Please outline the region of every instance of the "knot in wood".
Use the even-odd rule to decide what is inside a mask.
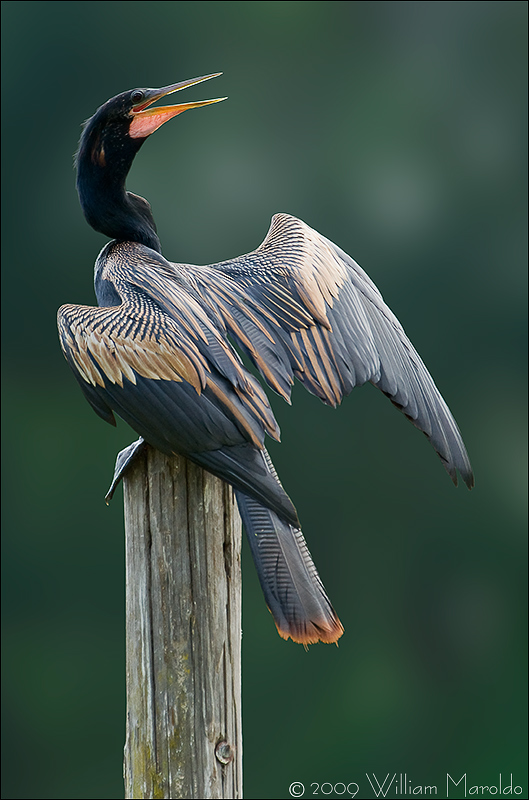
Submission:
[[[216,746],[215,751],[215,755],[217,759],[221,764],[226,765],[232,761],[234,757],[234,753],[232,748],[229,743],[222,739]]]

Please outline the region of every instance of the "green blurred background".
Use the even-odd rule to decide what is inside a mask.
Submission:
[[[105,426],[84,401],[58,347],[54,312],[64,302],[92,304],[92,266],[104,239],[85,224],[76,197],[72,161],[82,122],[106,99],[129,88],[160,85],[221,70],[224,76],[188,92],[187,100],[228,95],[228,102],[185,115],[165,126],[143,147],[127,186],[150,199],[167,258],[205,264],[250,251],[264,238],[272,214],[281,210],[299,216],[355,257],[374,279],[425,360],[462,428],[476,474],[476,490],[455,489],[426,440],[370,385],[353,393],[338,410],[329,409],[297,386],[291,407],[272,397],[284,441],[270,448],[279,473],[298,509],[312,553],[346,630],[339,647],[302,647],[280,641],[263,601],[247,548],[244,553],[243,669],[245,797],[286,798],[292,781],[327,783],[356,781],[367,798],[365,773],[405,773],[414,785],[437,784],[443,797],[447,771],[479,784],[498,784],[498,774],[511,775],[527,797],[525,718],[525,550],[526,2],[3,2],[4,249],[4,798],[120,798],[125,717],[123,528],[121,489],[109,509],[103,501],[117,451],[135,438],[126,425]]]

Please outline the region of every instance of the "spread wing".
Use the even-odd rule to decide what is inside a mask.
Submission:
[[[253,253],[206,267],[174,266],[208,303],[212,312],[223,320],[226,330],[246,352],[271,387],[289,401],[294,376],[310,391],[329,405],[335,406],[356,386],[369,381],[383,391],[417,428],[424,432],[439,455],[452,480],[457,484],[457,469],[470,489],[474,482],[471,466],[457,424],[424,364],[397,319],[385,303],[378,289],[358,264],[338,247],[296,218],[283,214],[274,215],[266,240]]]
[[[266,504],[291,522],[297,523],[297,515],[288,497],[268,473],[263,454],[265,432],[278,440],[279,431],[265,393],[257,380],[250,375],[225,337],[218,332],[206,313],[194,307],[196,300],[183,286],[165,285],[162,269],[150,297],[141,290],[141,283],[151,281],[148,261],[142,268],[141,245],[121,245],[117,251],[122,258],[124,248],[132,247],[139,259],[134,269],[122,273],[119,263],[106,251],[102,279],[110,282],[123,302],[119,305],[101,308],[75,305],[61,306],[58,315],[59,336],[64,354],[90,404],[103,419],[115,425],[113,412],[117,413],[151,444],[163,452],[182,454]],[[166,289],[165,308],[151,297],[161,288]],[[173,315],[166,312],[173,305]]]

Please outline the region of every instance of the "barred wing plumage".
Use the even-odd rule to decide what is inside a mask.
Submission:
[[[222,318],[227,331],[250,357],[269,385],[288,401],[295,376],[310,391],[333,407],[355,387],[369,381],[383,391],[419,430],[423,431],[439,455],[452,480],[457,484],[457,470],[470,489],[474,481],[469,459],[456,422],[424,364],[398,320],[385,303],[378,289],[361,267],[337,246],[296,218],[285,214],[276,214],[264,242],[253,253],[206,267],[176,266],[209,304],[212,313]]]
[[[114,423],[113,412],[125,419],[145,440],[163,452],[184,454],[205,468],[269,505],[292,522],[297,524],[297,514],[288,496],[267,473],[260,456],[266,432],[278,440],[279,430],[266,396],[259,382],[247,372],[234,350],[201,310],[181,287],[168,287],[172,301],[181,303],[181,311],[170,314],[148,294],[138,289],[137,283],[153,278],[143,268],[153,251],[140,245],[107,245],[100,257],[101,272],[96,277],[99,298],[106,289],[104,282],[110,283],[120,304],[101,308],[72,305],[62,306],[58,314],[59,334],[63,351],[86,397],[96,412],[108,422]],[[130,264],[135,259],[134,270],[125,270],[121,263],[122,258]],[[163,271],[157,281],[163,283]]]

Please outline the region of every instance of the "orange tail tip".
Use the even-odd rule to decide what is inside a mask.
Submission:
[[[286,630],[282,628],[276,623],[276,625],[279,635],[287,641],[290,637],[294,642],[299,643],[306,647],[308,645],[320,642],[325,643],[336,643],[345,631],[338,617],[334,617],[334,619],[322,621],[320,625],[313,622],[306,622],[302,624],[292,625],[292,629]]]

